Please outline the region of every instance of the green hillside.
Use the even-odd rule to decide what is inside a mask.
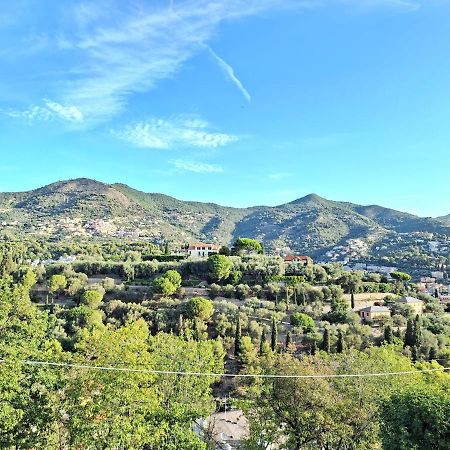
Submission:
[[[110,185],[87,179],[78,179],[58,182],[29,192],[0,194],[0,213],[1,231],[3,235],[47,237],[56,239],[79,238],[135,237],[157,242],[168,240],[179,244],[194,240],[205,240],[228,244],[241,235],[262,240],[269,251],[288,253],[301,252],[321,257],[337,246],[348,246],[350,253],[354,251],[376,258],[382,254],[381,250],[411,240],[411,244],[433,238],[444,242],[450,237],[450,222],[443,219],[422,218],[409,214],[377,206],[363,206],[327,200],[317,195],[312,194],[289,203],[273,207],[233,208],[210,203],[183,201],[162,194],[141,192],[123,184]]]

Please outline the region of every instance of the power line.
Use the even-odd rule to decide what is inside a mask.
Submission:
[[[239,374],[180,371],[159,370],[145,369],[125,368],[109,366],[99,366],[82,364],[66,363],[47,361],[25,360],[19,360],[18,362],[24,365],[41,366],[47,366],[61,368],[68,368],[88,370],[93,370],[117,372],[163,375],[198,376],[217,378],[252,378],[275,379],[309,379],[332,378],[356,378],[410,375],[422,373],[442,372],[449,371],[450,367],[404,371],[390,372],[363,373],[345,374],[321,374],[309,375],[287,374]],[[1,359],[0,364],[6,363],[8,361]]]

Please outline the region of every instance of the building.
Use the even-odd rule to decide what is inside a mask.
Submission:
[[[197,243],[190,244],[188,248],[188,252],[190,257],[209,257],[210,255],[218,253],[222,246],[216,244],[206,243],[197,242]]]
[[[368,306],[359,310],[359,314],[362,320],[366,320],[375,321],[390,317],[391,313],[390,309],[384,306]]]
[[[403,297],[398,300],[399,303],[405,304],[407,305],[412,309],[415,314],[417,314],[421,315],[423,312],[424,306],[424,302],[421,300],[414,297],[412,297],[406,296],[408,297]]]
[[[299,263],[304,265],[305,267],[313,265],[313,259],[308,256],[289,255],[284,257],[284,262],[288,264],[289,263]]]
[[[436,278],[438,280],[443,280],[444,278],[444,272],[442,271],[435,271],[431,273],[432,277]]]

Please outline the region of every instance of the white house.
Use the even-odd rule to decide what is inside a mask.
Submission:
[[[197,243],[190,244],[188,248],[188,252],[190,257],[209,257],[210,255],[218,253],[221,247],[221,246],[216,244],[206,243],[197,242]]]

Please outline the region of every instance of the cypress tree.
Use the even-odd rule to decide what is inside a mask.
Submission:
[[[316,340],[313,340],[310,351],[311,355],[315,356],[314,355],[317,353],[317,344]]]
[[[419,351],[418,347],[414,346],[412,348],[411,357],[414,362],[418,361]]]
[[[420,348],[423,342],[423,339],[421,327],[421,323],[420,316],[418,315],[417,314],[414,323],[413,342],[413,346]]]
[[[196,341],[200,341],[200,333],[198,324],[198,320],[196,319],[194,319],[193,330],[193,339]]]
[[[338,335],[338,337],[336,349],[337,353],[343,353],[343,352],[345,349],[345,343],[343,335],[342,330],[339,330]]]
[[[436,360],[437,358],[437,350],[435,346],[432,346],[429,351],[429,355],[428,359],[431,360]]]
[[[391,326],[387,325],[384,330],[384,341],[388,344],[392,344],[394,336],[393,333]]]
[[[330,352],[330,337],[328,328],[325,328],[323,335],[323,339],[321,345],[320,344],[320,349],[328,353]]]
[[[260,343],[259,354],[262,355],[264,354],[264,349],[266,342],[266,335],[264,327],[261,334]]]
[[[240,314],[238,310],[238,312],[236,322],[235,335],[234,354],[237,358],[241,353],[241,341],[242,333],[240,319]]]
[[[277,324],[275,318],[273,318],[272,321],[271,341],[271,347],[272,351],[276,351],[278,347],[278,331]]]
[[[292,338],[291,331],[288,331],[286,335],[285,348],[288,351],[292,343]]]
[[[184,315],[180,314],[178,319],[177,330],[178,336],[182,337],[184,334],[184,321],[183,316]]]
[[[414,322],[412,319],[408,319],[407,324],[406,330],[404,338],[404,347],[408,346],[413,348],[414,344]]]
[[[354,310],[355,308],[355,296],[353,292],[351,292],[351,309]]]

